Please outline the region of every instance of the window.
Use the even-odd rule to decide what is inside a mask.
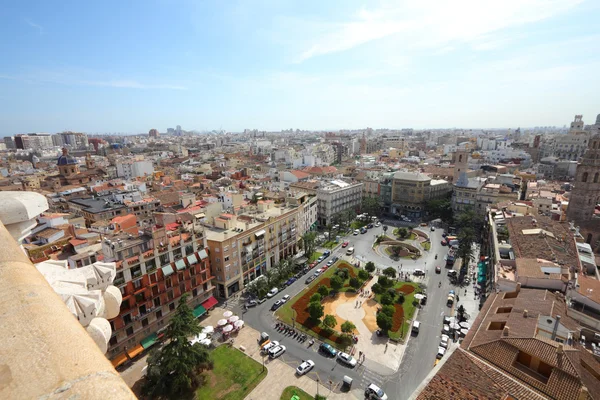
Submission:
[[[503,330],[506,324],[506,321],[492,321],[494,322],[490,322],[490,323],[487,330]]]
[[[588,172],[584,172],[582,176],[582,182],[587,182],[588,176]]]
[[[162,310],[158,310],[156,313],[156,318],[158,319],[162,318]]]
[[[496,312],[497,314],[504,313],[510,313],[512,311],[512,307],[499,307]]]
[[[133,327],[128,327],[126,330],[126,335],[129,336],[133,335],[134,332]]]
[[[156,299],[155,297],[153,301],[154,307],[160,307],[161,304],[160,299],[158,296]]]
[[[133,281],[134,288],[137,290],[137,289],[141,288],[142,284],[142,280],[140,279]]]
[[[552,366],[542,361],[536,357],[526,353],[520,350],[515,361],[515,366],[528,375],[538,380],[543,382],[547,382],[553,370]]]
[[[132,322],[131,315],[129,314],[125,315],[123,317],[124,324],[128,324]]]
[[[224,258],[224,262],[225,262],[229,261],[230,257],[229,256],[225,256]]]
[[[217,247],[215,250],[217,254],[218,253],[220,252],[220,248]]]
[[[147,327],[149,323],[147,318],[144,318],[142,321],[142,327]]]
[[[170,311],[174,311],[175,309],[175,303],[171,303],[170,305],[169,303],[169,309]]]

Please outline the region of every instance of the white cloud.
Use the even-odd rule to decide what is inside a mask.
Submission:
[[[398,2],[386,2],[376,8],[358,10],[352,20],[340,22],[327,22],[315,31],[324,33],[318,33],[311,38],[306,49],[299,54],[295,61],[301,62],[314,57],[348,50],[366,43],[395,35],[405,49],[424,47],[445,48],[454,43],[475,43],[478,49],[482,50],[503,44],[492,35],[502,30],[547,19],[565,12],[581,3],[584,0],[506,0],[498,2],[475,0],[458,1],[454,0],[409,0]]]
[[[44,33],[44,29],[43,26],[40,25],[28,18],[24,19],[25,23],[34,28],[37,29],[40,35]]]
[[[134,80],[110,80],[106,81],[73,81],[72,84],[77,84],[94,86],[98,86],[118,88],[146,89],[158,89],[181,90],[187,90],[187,88],[183,86],[163,84],[144,84]]]

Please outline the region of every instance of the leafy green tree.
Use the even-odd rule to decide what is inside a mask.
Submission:
[[[337,268],[336,275],[337,275],[344,281],[349,278],[349,273],[347,269],[345,268],[339,268],[338,270]]]
[[[461,229],[458,237],[459,243],[459,247],[457,253],[457,255],[461,258],[463,267],[469,264],[474,258],[474,253],[472,245],[475,240],[475,231],[471,228],[466,227]]]
[[[383,288],[387,288],[392,286],[393,285],[393,281],[386,276],[379,276],[377,283],[381,285]]]
[[[341,277],[337,275],[333,275],[330,279],[330,284],[332,289],[337,292],[343,287],[344,282]]]
[[[192,345],[188,338],[200,333],[201,329],[190,308],[187,303],[188,294],[184,294],[180,298],[177,309],[165,333],[165,345],[161,348],[153,351],[148,359],[147,379],[143,390],[146,395],[152,397],[166,396],[172,398],[181,398],[182,394],[191,392],[201,382],[199,376],[201,368],[211,367],[210,356],[206,347],[198,343]]]
[[[316,247],[316,241],[317,233],[312,231],[308,231],[303,234],[302,239],[303,247],[305,252],[305,256],[310,259],[310,258],[314,252]]]
[[[408,229],[404,227],[399,227],[401,228],[398,228],[396,232],[395,232],[399,238],[407,238],[409,234],[409,233]]]
[[[405,295],[403,293],[399,293],[397,300],[398,305],[399,304],[403,304],[405,301]]]
[[[331,329],[335,328],[336,324],[337,326],[337,321],[335,317],[335,316],[328,314],[330,315],[326,315],[323,320],[323,324],[326,328]]]
[[[375,264],[371,261],[368,261],[365,266],[365,270],[369,272],[369,273],[373,273],[374,272],[376,268]]]
[[[350,321],[345,321],[341,326],[341,331],[344,333],[350,333],[356,330],[356,326]]]
[[[384,293],[381,297],[380,299],[380,303],[384,305],[389,305],[393,304],[393,297],[390,296],[389,293]]]
[[[364,213],[368,213],[369,216],[376,216],[380,214],[380,206],[378,198],[374,197],[363,197],[361,211]]]
[[[384,292],[385,289],[378,283],[372,284],[371,291],[376,294],[380,294]]]
[[[443,199],[439,199],[431,200],[426,203],[425,209],[429,214],[432,219],[440,218],[443,222],[452,222],[453,218],[453,212],[451,202],[451,200],[447,198]]]
[[[379,312],[377,315],[376,319],[377,325],[383,332],[387,334],[387,332],[391,329],[393,325],[393,321],[391,317],[383,312]]]
[[[321,295],[318,293],[314,293],[310,298],[310,302],[319,302],[320,304],[322,297],[321,299]]]
[[[355,277],[351,277],[349,281],[350,286],[356,290],[360,288],[362,284],[361,280]]]
[[[358,277],[362,280],[364,281],[368,279],[369,278],[369,274],[366,270],[362,270],[362,269],[358,271]]]
[[[328,288],[324,285],[320,285],[317,291],[321,296],[322,298],[326,297],[329,293],[329,288]]]
[[[395,278],[397,272],[395,268],[391,267],[387,267],[387,268],[383,270],[383,274],[389,278]]]
[[[309,313],[311,318],[316,321],[320,320],[320,319],[324,314],[324,306],[319,302],[310,302],[308,308]]]
[[[390,304],[386,304],[388,305],[383,305],[381,312],[386,314],[392,318],[395,312],[396,311],[394,306]]]

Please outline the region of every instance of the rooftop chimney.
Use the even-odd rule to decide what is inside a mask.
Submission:
[[[582,386],[579,393],[578,400],[584,400],[588,399],[588,389],[584,386]]]
[[[509,327],[507,326],[506,325],[503,329],[503,336],[509,336]]]
[[[558,315],[556,317],[554,326],[552,334],[551,339],[554,340],[556,339],[557,332],[561,317],[562,316]]]
[[[528,310],[525,309],[523,312],[523,317],[526,318],[528,317]]]
[[[516,287],[515,289],[516,293],[519,293],[521,288],[521,283],[517,283]]]
[[[559,343],[556,350],[557,354],[563,354],[564,352],[564,348],[562,343]]]

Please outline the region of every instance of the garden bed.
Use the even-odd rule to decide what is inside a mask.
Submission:
[[[388,335],[391,339],[398,340],[402,340],[408,332],[408,328],[417,306],[413,305],[414,297],[418,288],[417,284],[404,282],[396,282],[392,288],[399,294],[402,293],[404,296],[404,300],[403,304],[397,303],[398,296],[394,298],[394,305],[395,311],[392,317],[392,328],[388,331]],[[376,295],[375,300],[380,304],[381,295]]]

